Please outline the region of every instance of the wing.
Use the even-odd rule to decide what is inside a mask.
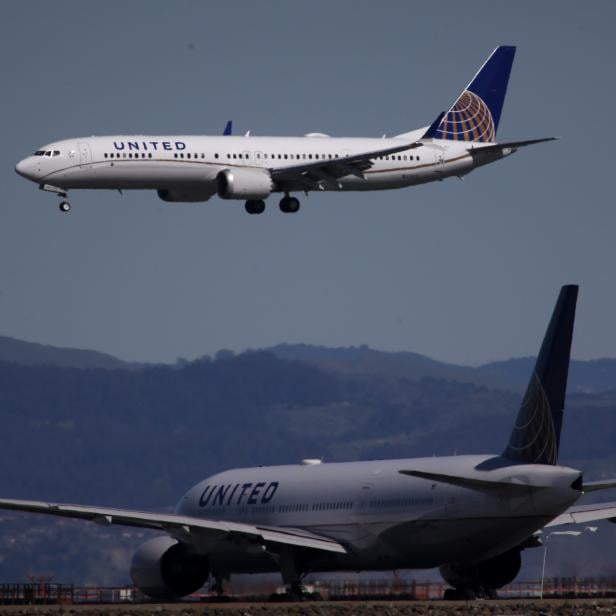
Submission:
[[[338,553],[346,553],[346,549],[339,543],[329,538],[302,530],[288,527],[262,526],[224,521],[204,519],[174,514],[162,514],[121,509],[19,500],[0,499],[0,509],[14,510],[87,520],[104,525],[114,524],[159,530],[166,532],[179,540],[187,542],[195,541],[201,543],[226,539],[243,541],[261,545],[274,543],[299,547],[303,547]]]
[[[606,519],[616,523],[616,502],[607,502],[588,505],[575,506],[570,508],[566,511],[548,523],[545,527],[549,527],[567,524],[579,524]]]
[[[272,178],[282,190],[323,190],[325,185],[332,184],[339,187],[339,179],[346,176],[352,175],[363,179],[365,171],[373,166],[373,160],[379,157],[393,154],[422,146],[420,141],[407,142],[397,146],[384,149],[370,151],[337,158],[327,159],[279,168],[271,168],[270,173]]]

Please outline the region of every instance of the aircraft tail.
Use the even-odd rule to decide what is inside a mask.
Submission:
[[[545,336],[507,447],[503,454],[505,458],[524,463],[553,465],[557,463],[561,429],[567,382],[572,338],[578,289],[578,285],[568,285],[562,287]]]
[[[499,46],[493,52],[447,112],[443,116],[438,126],[431,128],[429,137],[439,139],[459,141],[486,142],[491,142],[495,140],[516,48],[512,46]]]

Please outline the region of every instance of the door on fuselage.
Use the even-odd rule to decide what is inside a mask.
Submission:
[[[80,159],[80,166],[82,167],[91,166],[92,160],[91,152],[90,148],[89,143],[85,142],[78,143]]]

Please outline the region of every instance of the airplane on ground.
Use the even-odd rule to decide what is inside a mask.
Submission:
[[[432,125],[389,138],[333,138],[321,133],[310,133],[302,137],[272,137],[232,136],[230,122],[222,136],[151,136],[139,135],[97,136],[63,140],[45,145],[16,165],[16,172],[39,185],[42,190],[61,196],[60,210],[67,213],[71,208],[66,196],[69,189],[156,190],[161,199],[168,202],[205,202],[215,194],[224,199],[245,201],[245,210],[252,215],[265,211],[265,199],[273,193],[284,193],[279,205],[281,212],[292,213],[299,211],[300,201],[291,193],[319,191],[359,191],[393,189],[440,180],[454,176],[461,178],[472,170],[511,155],[520,147],[555,139],[549,138],[497,143],[495,139],[516,47],[498,46],[446,113],[441,113]]]
[[[280,571],[292,597],[302,595],[302,577],[311,572],[408,569],[438,567],[449,585],[445,598],[495,597],[496,590],[514,579],[520,570],[522,550],[540,545],[541,530],[547,527],[605,519],[616,521],[616,502],[587,505],[573,505],[584,493],[616,487],[616,479],[586,482],[581,471],[557,464],[578,286],[562,287],[507,446],[501,454],[473,455],[335,463],[307,460],[295,465],[231,469],[206,478],[183,495],[173,514],[126,510],[105,507],[0,499],[0,508],[83,519],[106,525],[115,524],[160,530],[165,533],[144,543],[134,554],[130,572],[135,585],[153,598],[176,599],[198,590],[212,576],[216,590],[230,574]]]

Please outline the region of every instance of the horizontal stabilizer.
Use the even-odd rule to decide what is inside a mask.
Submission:
[[[539,486],[507,482],[492,481],[444,474],[410,470],[398,470],[400,474],[416,477],[424,479],[471,489],[490,492],[497,491],[504,491],[511,495],[518,494],[527,494],[531,490],[543,489]]]
[[[501,151],[507,149],[513,149],[550,141],[558,140],[560,137],[551,137],[547,138],[542,138],[529,140],[510,142],[501,143],[484,146],[475,146],[467,149],[471,152],[488,152]]]
[[[550,527],[567,524],[578,524],[602,520],[608,520],[616,523],[616,502],[606,502],[589,505],[575,506],[570,508],[566,511],[549,522],[545,527]]]
[[[613,488],[616,488],[616,479],[607,479],[605,480],[601,480],[589,482],[584,482],[582,490],[585,493]]]

